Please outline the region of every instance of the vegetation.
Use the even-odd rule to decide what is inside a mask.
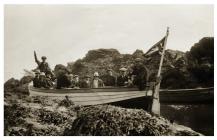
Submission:
[[[28,97],[28,96],[20,98],[13,95],[12,96],[5,98],[4,113],[4,135],[9,136],[62,136],[69,135],[73,136],[88,135],[100,135],[107,136],[116,135],[120,136],[127,135],[132,135],[136,136],[140,135],[144,136],[163,135],[200,135],[199,133],[195,132],[189,128],[172,123],[165,119],[161,117],[153,116],[141,109],[127,109],[113,106],[109,105],[100,105],[85,107],[73,105],[69,99],[53,99],[45,97]]]
[[[212,37],[207,37],[203,38],[197,43],[193,46],[188,54],[189,62],[188,68],[190,72],[197,80],[197,84],[203,86],[214,86],[214,38]]]

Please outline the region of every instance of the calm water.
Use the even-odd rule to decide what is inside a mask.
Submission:
[[[187,126],[198,132],[199,132],[205,135],[212,136],[214,135],[214,104],[200,104],[182,105],[163,104],[161,104],[161,115],[170,120],[174,120],[176,123]]]
[[[214,134],[214,103],[198,104],[174,104],[169,104],[161,103],[161,115],[169,120],[171,120],[178,124],[190,127],[191,128],[197,132],[201,133],[201,134],[209,136],[213,136]],[[149,102],[148,100],[144,98],[145,99],[133,99],[126,101],[117,102],[111,104],[114,105],[129,108],[147,109],[147,104],[145,103]]]

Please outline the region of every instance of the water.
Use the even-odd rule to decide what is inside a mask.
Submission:
[[[165,103],[161,103],[161,115],[169,120],[174,121],[175,123],[189,127],[195,131],[208,136],[214,136],[214,102],[208,103],[210,102],[205,102],[207,103],[187,104],[183,104]],[[148,104],[149,102],[150,104],[150,99],[144,98],[140,98],[138,99],[131,99],[126,101],[122,101],[114,103],[110,103],[113,105],[119,106],[127,108],[132,108],[143,109],[147,110]]]
[[[212,103],[210,104],[190,104],[186,105],[184,104],[180,105],[168,104],[161,104],[161,115],[166,118],[175,122],[179,124],[187,126],[191,128],[197,132],[201,133],[208,136],[214,136],[214,104]]]

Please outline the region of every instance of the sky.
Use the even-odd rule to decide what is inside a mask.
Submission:
[[[67,65],[67,62],[71,62],[84,57],[88,50],[102,48],[115,48],[121,53],[133,53],[136,49],[140,49],[146,52],[150,47],[161,39],[166,33],[166,28],[170,26],[170,32],[167,43],[167,49],[170,49],[184,51],[189,51],[191,47],[203,37],[214,36],[214,9],[213,5],[5,5],[4,10],[4,82],[10,78],[13,77],[18,79],[22,77],[24,73],[23,69],[31,70],[38,66],[34,61],[33,51],[36,51],[39,59],[43,56],[47,56],[47,60],[52,69],[54,68],[56,64],[62,64]]]

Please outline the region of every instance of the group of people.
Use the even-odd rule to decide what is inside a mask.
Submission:
[[[147,80],[148,82],[149,73],[147,68],[143,65],[142,60],[141,58],[136,58],[135,61],[134,65],[130,69],[124,68],[125,67],[119,69],[119,73],[117,77],[113,75],[113,70],[111,69],[107,69],[107,73],[104,75],[99,76],[99,72],[94,72],[92,76],[88,75],[86,75],[80,79],[79,75],[74,75],[70,73],[64,73],[57,76],[54,75],[51,70],[47,62],[46,61],[46,57],[42,55],[42,61],[40,62],[37,58],[36,54],[34,51],[35,61],[38,65],[38,67],[35,71],[35,76],[33,80],[33,86],[39,88],[55,88],[59,89],[64,88],[91,88],[112,87],[116,87],[114,86],[123,87],[131,87],[136,86],[141,90],[145,89],[146,85]]]

